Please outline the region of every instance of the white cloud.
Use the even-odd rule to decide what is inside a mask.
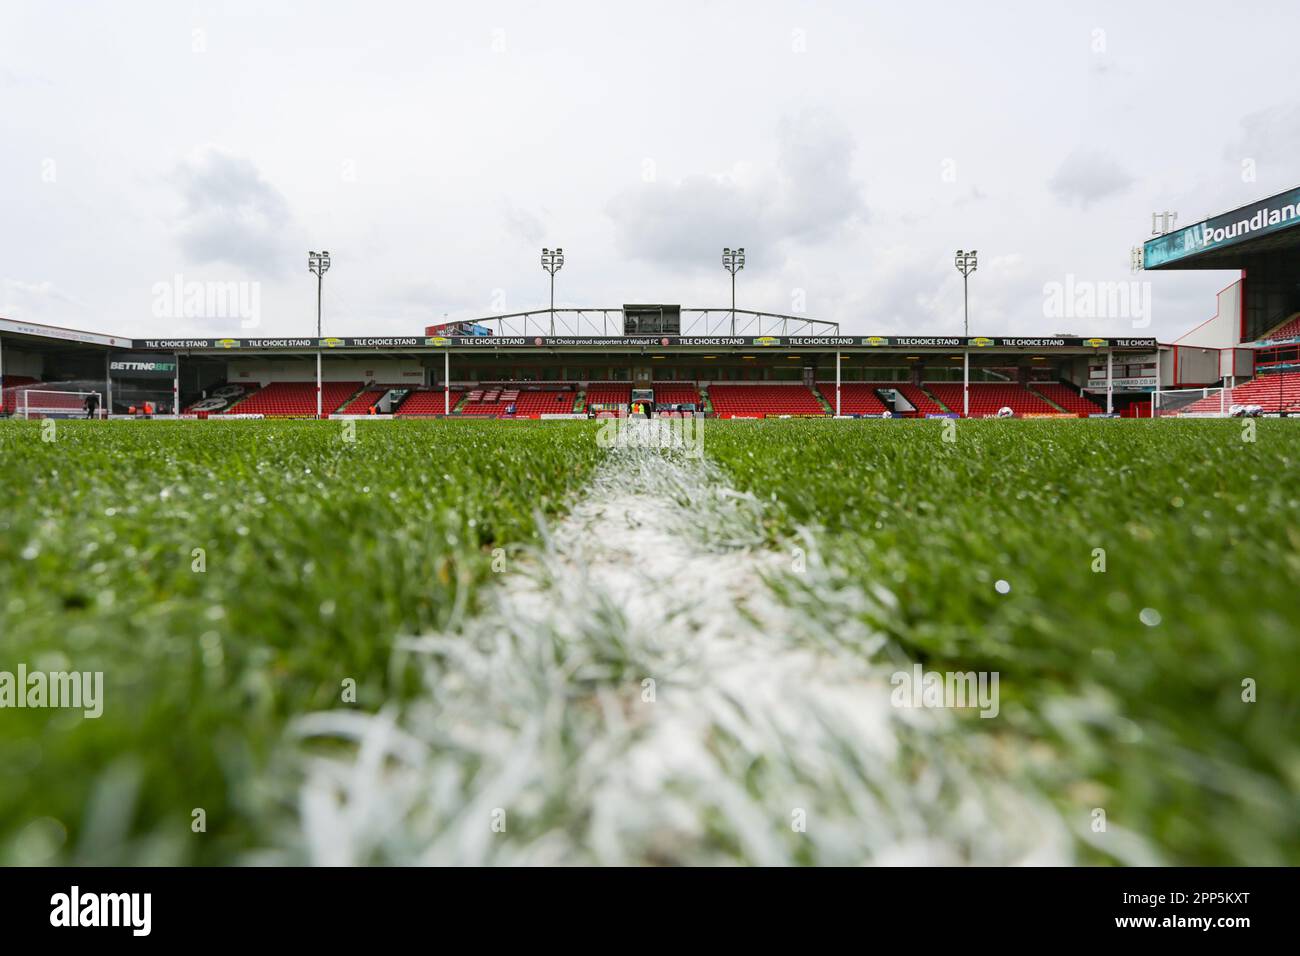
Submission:
[[[242,268],[253,274],[268,275],[280,274],[302,257],[293,255],[296,247],[287,244],[286,230],[291,220],[288,204],[284,196],[262,177],[256,166],[249,160],[210,146],[198,151],[177,168],[173,177],[184,200],[179,226],[181,245],[189,259],[196,264],[224,263]]]
[[[1094,149],[1078,148],[1066,157],[1049,183],[1049,189],[1064,203],[1077,203],[1085,209],[1092,204],[1126,191],[1135,180],[1110,154]]]
[[[690,175],[669,183],[648,182],[619,193],[607,205],[620,248],[630,255],[675,269],[714,269],[723,246],[744,246],[772,267],[780,263],[778,248],[786,244],[816,244],[867,218],[867,209],[852,173],[853,141],[845,127],[821,113],[803,113],[780,120],[776,130],[777,158],[773,168],[740,175]]]
[[[548,282],[536,259],[540,245],[563,245],[569,259],[556,284],[556,301],[592,307],[642,300],[725,307],[731,290],[718,258],[722,245],[745,245],[749,262],[737,285],[741,304],[842,322],[846,331],[950,332],[960,326],[960,285],[950,258],[957,247],[980,249],[983,264],[971,284],[971,313],[982,329],[1044,331],[1041,284],[1071,273],[1094,280],[1126,273],[1128,248],[1148,236],[1152,210],[1179,210],[1185,223],[1293,185],[1298,119],[1286,57],[1264,58],[1187,98],[1169,95],[1168,78],[1185,74],[1189,49],[1251,49],[1260,35],[1291,36],[1300,28],[1300,8],[1280,4],[1231,20],[1210,0],[1112,6],[1098,14],[1048,8],[995,25],[973,7],[937,17],[913,6],[811,5],[799,15],[805,52],[791,51],[788,9],[762,0],[743,8],[664,0],[649,17],[625,7],[593,12],[503,0],[488,24],[477,7],[410,8],[398,19],[327,3],[306,19],[253,10],[205,18],[203,51],[163,0],[124,6],[89,5],[70,20],[44,4],[7,20],[0,32],[0,88],[6,128],[0,158],[0,207],[17,227],[0,232],[4,275],[73,292],[81,304],[10,290],[4,301],[26,318],[144,336],[178,331],[150,314],[150,287],[183,271],[187,278],[260,281],[267,336],[315,328],[315,284],[305,267],[306,249],[323,244],[336,258],[325,284],[325,321],[333,331],[401,334],[448,313],[457,319],[546,305]],[[1224,274],[1186,271],[1156,283],[1156,334],[1171,338],[1210,312]],[[1110,52],[1099,58],[1090,45],[1100,23]],[[1257,159],[1258,180],[1242,176],[1241,159]],[[998,258],[1019,250],[1024,276]],[[492,29],[501,28],[509,43],[494,52]]]

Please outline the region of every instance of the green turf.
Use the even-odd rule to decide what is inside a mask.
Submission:
[[[351,443],[338,422],[61,423],[48,443],[39,422],[0,424],[0,669],[104,670],[104,717],[49,710],[0,710],[0,863],[231,862],[268,843],[268,821],[283,820],[296,792],[284,731],[291,717],[348,706],[371,712],[420,690],[417,677],[392,664],[393,638],[474,615],[497,546],[512,552],[535,541],[534,510],[555,517],[580,493],[603,453],[588,423],[361,422]],[[1093,860],[1131,860],[1123,834],[1132,832],[1170,863],[1300,863],[1300,670],[1296,605],[1300,587],[1300,432],[1292,422],[1260,421],[1255,442],[1242,441],[1247,423],[1220,421],[959,422],[949,443],[940,422],[708,422],[704,447],[736,486],[759,496],[773,547],[812,542],[842,587],[877,595],[863,613],[900,655],[938,669],[999,671],[1003,706],[998,720],[968,720],[985,753],[1050,794]],[[340,702],[345,677],[358,682],[356,705]],[[1089,832],[1094,809],[1106,810],[1108,833]],[[191,833],[192,809],[206,810],[207,833]],[[1258,702],[1242,702],[1242,679],[1257,681]],[[205,549],[206,572],[194,571],[194,548]],[[1097,548],[1105,549],[1106,571],[1094,572]]]
[[[887,588],[898,600],[869,613],[901,652],[941,670],[993,669],[1001,673],[1002,718],[971,721],[972,730],[1004,739],[1008,757],[1050,793],[1097,860],[1121,858],[1125,830],[1147,841],[1174,863],[1300,863],[1300,425],[1265,420],[1252,441],[1242,440],[1253,425],[1237,421],[963,421],[947,443],[940,422],[862,422],[790,421],[709,423],[704,446],[739,487],[768,500],[773,541],[787,540],[806,527],[827,561],[841,569],[847,584]],[[1242,680],[1257,681],[1258,702],[1242,702]],[[1106,811],[1107,833],[1091,833],[1092,811]],[[1105,549],[1105,572],[1094,572],[1095,549]]]
[[[512,552],[535,538],[534,512],[554,516],[580,487],[601,453],[586,423],[403,422],[359,424],[350,443],[340,423],[59,423],[52,442],[43,441],[42,423],[0,423],[0,669],[104,671],[104,716],[85,720],[78,711],[0,710],[0,862],[226,862],[260,842],[259,825],[289,795],[263,773],[289,717],[339,705],[345,677],[357,681],[358,707],[372,711],[415,686],[393,686],[388,669],[394,636],[444,625],[454,612],[473,613],[477,587],[491,576],[494,547]],[[205,810],[208,830],[201,839],[191,834],[191,810]],[[206,571],[196,572],[194,549],[205,550]]]

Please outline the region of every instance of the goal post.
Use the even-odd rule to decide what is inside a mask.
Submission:
[[[95,396],[95,418],[104,418],[107,414],[102,392],[96,391],[79,391],[26,388],[22,388],[18,392],[15,408],[15,415],[26,420],[35,417],[48,418],[52,417],[67,418],[85,417],[87,414],[86,403],[88,396]]]
[[[1162,390],[1154,392],[1152,396],[1152,418],[1184,417],[1189,418],[1220,418],[1231,417],[1237,413],[1231,388],[1211,387]]]

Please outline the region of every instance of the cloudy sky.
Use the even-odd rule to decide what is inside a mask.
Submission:
[[[304,262],[308,248],[330,248],[335,263],[325,282],[325,334],[414,334],[428,322],[546,306],[548,281],[537,260],[541,245],[563,245],[568,261],[557,279],[557,305],[609,306],[649,301],[726,306],[730,291],[719,250],[744,244],[749,260],[739,279],[739,305],[839,321],[847,332],[946,334],[961,331],[961,281],[951,262],[956,247],[977,247],[981,265],[971,280],[971,333],[1133,333],[1133,318],[1058,319],[1045,314],[1045,283],[1129,281],[1129,248],[1149,235],[1153,210],[1178,210],[1180,226],[1300,183],[1300,89],[1290,48],[1300,31],[1300,6],[1283,3],[996,3],[663,2],[653,3],[93,3],[5,0],[0,19],[0,316],[125,334],[282,335],[314,331],[316,286]],[[1213,295],[1233,274],[1153,273],[1152,332],[1167,340],[1213,314]],[[261,317],[255,333],[230,316],[181,316],[160,307],[157,285],[183,281],[257,283]]]

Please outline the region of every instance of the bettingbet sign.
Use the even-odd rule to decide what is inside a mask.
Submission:
[[[147,353],[129,353],[111,358],[109,365],[111,376],[118,378],[171,378],[175,376],[177,368],[176,360],[170,356],[165,358]]]
[[[1300,187],[1257,202],[1147,241],[1144,245],[1144,267],[1149,269],[1205,252],[1223,248],[1300,224]]]

